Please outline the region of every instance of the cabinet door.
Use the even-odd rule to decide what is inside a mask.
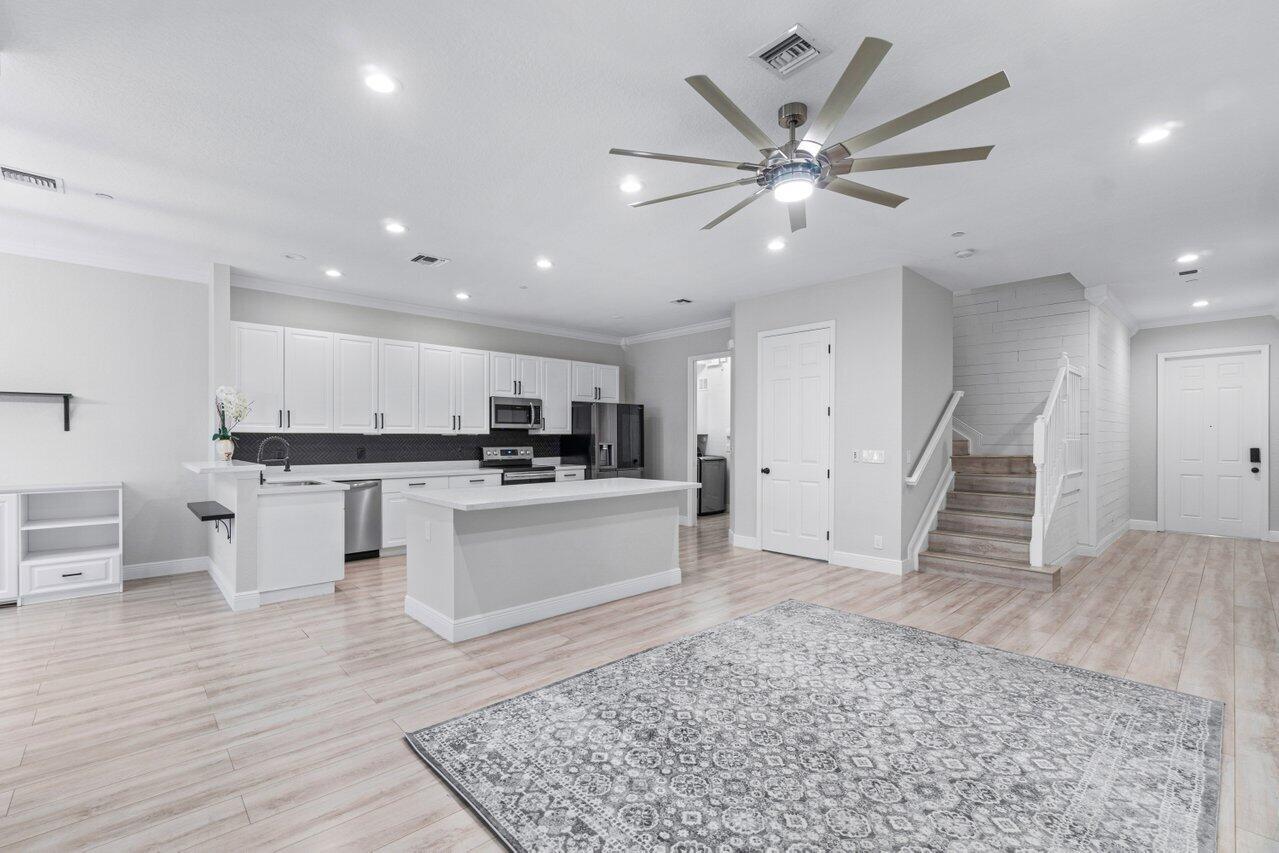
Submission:
[[[334,432],[372,433],[376,431],[375,415],[378,410],[377,380],[378,374],[378,339],[337,333],[334,337]]]
[[[16,600],[18,596],[19,546],[18,541],[18,496],[14,494],[1,494],[0,499],[0,603]]]
[[[455,434],[458,429],[453,409],[452,386],[454,348],[427,344],[420,344],[420,414],[419,427],[421,432],[432,434]]]
[[[513,354],[493,352],[489,354],[491,377],[490,381],[491,395],[496,396],[515,396],[516,392],[517,370],[517,356]]]
[[[455,349],[453,361],[453,411],[458,417],[458,432],[466,434],[487,434],[489,430],[489,392],[487,380],[490,374],[490,353],[481,350]]]
[[[543,403],[543,426],[541,432],[545,434],[566,434],[571,432],[570,371],[571,363],[563,360],[546,358],[542,360],[541,383],[541,395]]]
[[[598,389],[598,401],[615,403],[620,402],[620,367],[613,365],[596,365],[596,385]]]
[[[235,344],[235,370],[234,387],[244,395],[251,405],[249,416],[238,426],[241,431],[274,431],[282,429],[284,421],[284,327],[237,322],[233,323]]]
[[[516,392],[517,396],[529,398],[537,398],[541,397],[540,386],[541,358],[521,355],[516,355],[516,377],[517,381]]]
[[[418,433],[419,345],[415,342],[410,342],[379,339],[379,430],[383,433]]]
[[[596,365],[590,363],[572,362],[571,393],[571,401],[591,402],[595,400],[596,377]]]
[[[382,537],[381,548],[388,548],[406,545],[406,505],[407,499],[403,493],[384,494],[382,496]]]
[[[333,407],[332,402],[333,385],[332,362],[333,335],[329,333],[291,328],[285,328],[284,388],[285,392],[285,429],[294,432],[328,432],[332,430]]]

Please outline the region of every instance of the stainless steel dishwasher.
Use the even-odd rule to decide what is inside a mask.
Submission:
[[[349,486],[345,499],[345,555],[347,560],[362,556],[375,556],[380,548],[382,539],[381,480],[341,481]]]

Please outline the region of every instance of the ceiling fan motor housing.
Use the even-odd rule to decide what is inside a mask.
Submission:
[[[807,105],[801,102],[789,102],[780,107],[778,113],[778,123],[782,128],[789,129],[798,128],[807,122]]]

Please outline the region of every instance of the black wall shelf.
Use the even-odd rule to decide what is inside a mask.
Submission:
[[[70,431],[69,403],[73,395],[69,393],[43,392],[0,391],[0,399],[31,399],[50,400],[61,397],[64,417],[64,431]]]
[[[203,522],[213,521],[216,531],[220,526],[225,525],[228,542],[231,541],[231,522],[235,516],[234,512],[218,502],[212,501],[200,501],[187,503],[189,510]]]

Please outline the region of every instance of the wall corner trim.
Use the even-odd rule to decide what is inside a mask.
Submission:
[[[913,569],[909,568],[910,561],[848,552],[834,551],[829,562],[834,565],[900,576]]]
[[[1088,302],[1109,311],[1122,323],[1127,330],[1130,337],[1140,330],[1141,326],[1111,287],[1106,284],[1092,287],[1085,288],[1084,295]]]
[[[1130,519],[1128,524],[1129,530],[1148,531],[1158,531],[1157,521],[1152,520]]]
[[[761,550],[760,541],[758,537],[746,536],[734,533],[730,533],[731,541],[732,546],[756,551]]]

